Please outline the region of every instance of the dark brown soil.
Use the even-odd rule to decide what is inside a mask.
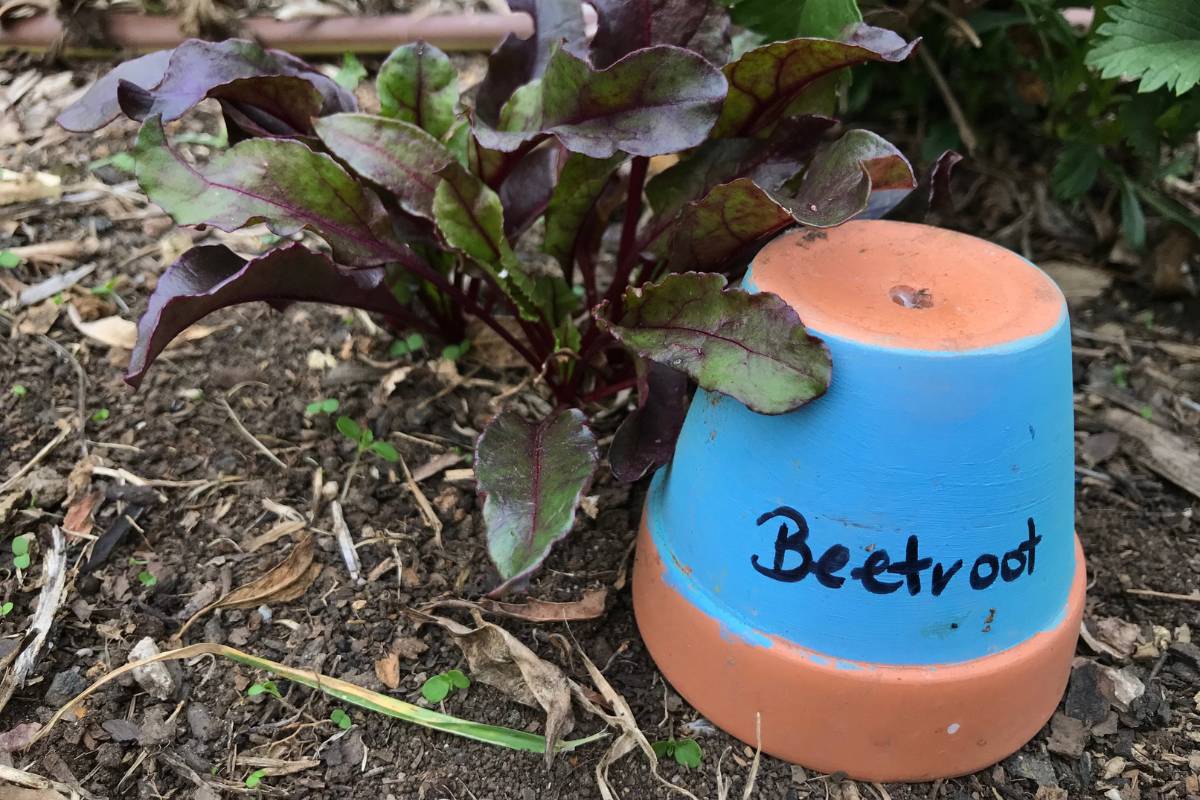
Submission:
[[[0,714],[0,734],[23,722],[45,722],[65,698],[126,659],[130,646],[147,635],[165,647],[192,596],[252,581],[282,559],[293,545],[288,537],[248,554],[246,544],[278,521],[264,501],[311,513],[314,472],[342,484],[354,454],[327,416],[305,417],[305,404],[327,397],[395,445],[413,469],[446,452],[470,453],[474,434],[495,410],[489,400],[523,377],[468,358],[457,367],[469,380],[448,378],[444,365],[418,360],[384,403],[371,399],[387,371],[389,336],[336,309],[308,306],[279,314],[261,306],[242,307],[205,320],[220,330],[176,349],[134,393],[120,381],[125,354],[79,334],[64,309],[73,303],[87,320],[119,313],[130,320],[143,307],[174,229],[134,191],[126,205],[102,189],[93,200],[0,207],[0,249],[95,233],[100,248],[63,266],[94,263],[97,270],[62,295],[62,305],[10,309],[0,320],[0,483],[22,467],[83,407],[87,451],[104,466],[147,479],[196,483],[139,490],[109,475],[93,474],[89,487],[105,493],[91,532],[98,536],[136,507],[144,511],[99,569],[74,581],[33,675]],[[1135,440],[1104,441],[1103,408],[1116,404],[1144,412],[1194,445],[1200,440],[1200,357],[1167,354],[1155,342],[1200,344],[1200,313],[1195,300],[1155,302],[1129,279],[1075,313],[1079,461],[1078,526],[1090,569],[1087,626],[1106,643],[1127,622],[1137,653],[1103,654],[1079,643],[1080,666],[1057,737],[1044,730],[1013,758],[972,776],[928,785],[868,785],[815,775],[764,756],[754,795],[765,798],[1180,798],[1200,796],[1200,665],[1191,639],[1200,603],[1128,593],[1129,588],[1188,595],[1200,586],[1198,499],[1160,477]],[[247,755],[317,763],[304,770],[265,778],[256,791],[272,798],[598,798],[593,771],[607,745],[595,744],[544,767],[540,758],[457,739],[347,707],[355,725],[344,734],[328,718],[336,704],[321,694],[280,681],[287,705],[264,695],[248,700],[244,689],[265,675],[227,662],[204,658],[177,668],[178,691],[164,704],[128,682],[103,689],[33,750],[0,755],[15,766],[79,785],[97,797],[212,797],[211,788],[246,794]],[[393,558],[367,585],[352,585],[333,539],[327,501],[312,521],[323,571],[302,599],[262,609],[214,612],[188,632],[187,641],[216,641],[418,702],[425,677],[464,664],[460,651],[439,629],[415,627],[403,611],[444,595],[476,597],[494,585],[472,484],[434,475],[421,483],[445,527],[439,550],[395,466],[367,459],[359,467],[344,506],[366,575]],[[704,798],[716,798],[718,762],[739,798],[753,752],[709,726],[664,683],[638,637],[627,587],[610,592],[608,612],[597,621],[539,626],[496,620],[535,651],[586,685],[588,675],[568,645],[571,635],[627,699],[651,741],[685,730],[697,735],[706,756],[696,771],[665,762],[663,774]],[[532,597],[570,601],[625,574],[644,489],[600,483],[595,520],[585,516],[529,587]],[[66,511],[64,482],[82,458],[81,437],[71,434],[40,462],[42,489],[21,498],[4,529],[8,536],[36,533],[32,568],[20,583],[4,557],[0,593],[14,608],[0,623],[0,653],[17,646],[36,601],[40,556]],[[70,185],[84,180],[88,161],[123,150],[130,127],[72,138],[21,126],[21,139],[0,145],[8,169],[57,173]],[[479,683],[445,701],[448,712],[471,719],[539,731],[542,716]],[[1085,680],[1096,663],[1123,668],[1146,689],[1127,709],[1068,734],[1084,706],[1110,702]],[[636,753],[615,764],[611,774],[622,798],[667,796]],[[388,691],[375,675],[373,663],[408,636],[429,648],[401,661],[401,685]],[[5,288],[37,284],[60,268],[26,263],[1,275]],[[232,423],[220,398],[288,468],[273,465]],[[104,722],[132,721],[147,742],[116,741]],[[576,735],[600,730],[603,723],[580,713]],[[111,187],[130,178],[107,167],[96,174]],[[69,562],[83,558],[90,540],[72,538]],[[112,278],[125,312],[114,297],[89,292]],[[328,367],[310,364],[313,351],[329,354]],[[81,395],[72,358],[88,376]],[[0,88],[21,70],[11,59]],[[21,333],[40,319],[46,334]]]

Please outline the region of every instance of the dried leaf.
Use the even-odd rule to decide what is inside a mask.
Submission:
[[[575,621],[596,619],[604,615],[607,596],[607,587],[586,592],[579,600],[568,602],[556,602],[533,599],[524,603],[506,603],[487,598],[476,601],[449,599],[435,601],[421,607],[422,611],[447,607],[477,609],[494,615],[536,623]]]
[[[1152,470],[1200,498],[1200,450],[1190,441],[1130,412],[1116,408],[1108,408],[1103,415],[1106,424],[1125,435],[1136,438],[1144,444],[1148,452],[1148,458],[1144,461]]]
[[[377,677],[381,682],[390,689],[397,689],[400,683],[399,656],[394,652],[390,652],[381,658],[374,661],[374,670]]]

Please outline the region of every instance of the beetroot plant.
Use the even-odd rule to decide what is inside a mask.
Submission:
[[[843,72],[857,63],[900,61],[914,47],[889,31],[858,24],[837,40],[803,38],[766,44],[730,61],[728,21],[718,2],[598,3],[598,31],[587,40],[578,0],[519,0],[514,7],[532,14],[536,33],[525,41],[511,36],[491,55],[488,74],[471,97],[460,94],[457,73],[445,54],[423,42],[398,47],[384,63],[377,80],[381,114],[359,113],[354,98],[325,75],[294,57],[246,41],[190,42],[124,63],[105,76],[59,119],[70,131],[94,131],[123,114],[142,123],[133,152],[137,180],[148,197],[181,224],[226,230],[264,221],[284,241],[263,255],[246,260],[224,246],[196,246],[164,272],[141,320],[126,379],[136,388],[157,355],[185,328],[215,310],[238,303],[324,302],[376,312],[401,337],[416,333],[441,345],[464,342],[469,319],[480,320],[526,361],[557,407],[546,419],[530,420],[505,410],[480,435],[475,463],[491,555],[502,579],[497,592],[521,585],[573,525],[576,508],[602,457],[586,417],[600,401],[636,387],[639,405],[622,423],[606,456],[618,480],[633,481],[670,459],[692,383],[736,398],[762,414],[784,413],[824,393],[831,376],[829,353],[781,298],[730,286],[755,250],[787,227],[831,227],[856,216],[881,216],[901,202],[921,204],[910,165],[894,147],[872,132],[841,129],[831,117]],[[164,126],[207,98],[219,102],[232,145],[197,165],[172,146]],[[313,248],[295,241],[303,229],[323,242]]]

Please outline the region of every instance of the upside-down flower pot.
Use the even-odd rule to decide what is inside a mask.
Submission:
[[[1011,251],[967,235],[920,225],[862,220],[826,231],[802,231],[781,237],[759,252],[744,283],[751,290],[778,293],[829,346],[835,367],[827,394],[786,415],[758,415],[728,396],[700,390],[693,400],[672,461],[651,483],[638,544],[633,596],[638,624],[652,656],[672,685],[714,724],[770,754],[814,769],[869,780],[917,781],[965,774],[990,765],[1019,749],[1050,718],[1064,691],[1082,615],[1085,580],[1083,557],[1074,532],[1072,383],[1069,327],[1063,295],[1046,275]]]

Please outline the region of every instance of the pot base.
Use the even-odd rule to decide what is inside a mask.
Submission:
[[[945,665],[900,666],[847,661],[823,655],[757,630],[695,584],[679,562],[662,549],[642,518],[632,589],[638,627],[657,665],[676,690],[713,723],[753,747],[760,723],[762,751],[824,773],[844,772],[853,779],[871,781],[924,781],[968,774],[998,762],[1025,745],[1051,717],[1065,690],[1082,618],[1086,580],[1083,552],[1076,538],[1075,574],[1066,605],[1056,625],[1009,649],[969,661]]]

